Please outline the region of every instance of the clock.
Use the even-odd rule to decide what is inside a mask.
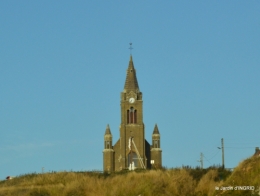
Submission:
[[[130,98],[129,101],[129,103],[134,103],[135,101],[135,99],[134,98]]]

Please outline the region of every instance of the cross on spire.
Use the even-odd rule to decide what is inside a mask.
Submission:
[[[132,48],[133,50],[132,43],[131,41],[129,44],[130,45],[129,50],[130,48],[130,54],[132,54]]]

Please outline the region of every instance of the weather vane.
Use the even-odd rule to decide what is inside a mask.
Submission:
[[[132,43],[131,41],[129,44],[130,45],[129,50],[130,48],[130,54],[132,54],[132,48],[133,50]]]

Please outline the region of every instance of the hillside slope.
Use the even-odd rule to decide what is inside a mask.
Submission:
[[[260,157],[251,157],[238,165],[232,173],[226,170],[219,168],[211,168],[202,170],[198,168],[194,169],[188,167],[180,169],[154,170],[127,172],[128,171],[112,174],[108,174],[89,172],[63,172],[39,174],[27,174],[13,179],[0,182],[0,196],[48,196],[174,196],[200,196],[223,195],[258,195],[258,188],[260,184]],[[247,186],[254,187],[254,191],[246,190],[220,190],[224,187],[235,187],[237,186]]]
[[[242,162],[236,167],[232,173],[224,182],[220,184],[219,188],[225,190],[219,190],[214,193],[217,193],[220,195],[232,195],[237,196],[242,195],[240,196],[251,195],[260,195],[260,188],[259,190],[260,184],[260,156],[251,156],[253,157],[247,159]]]

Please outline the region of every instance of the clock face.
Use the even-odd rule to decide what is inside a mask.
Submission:
[[[129,101],[129,103],[134,103],[135,101],[135,99],[134,98],[130,98]]]

